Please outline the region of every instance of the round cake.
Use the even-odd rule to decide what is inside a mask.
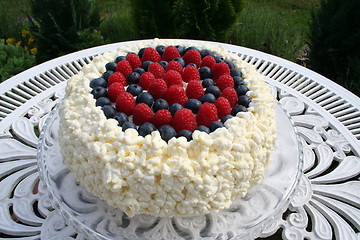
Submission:
[[[228,208],[234,199],[244,197],[249,189],[262,181],[275,143],[275,122],[274,99],[261,74],[251,65],[242,60],[238,55],[230,53],[219,45],[191,44],[182,41],[154,39],[134,45],[124,46],[114,51],[97,56],[78,73],[68,81],[64,99],[60,102],[59,113],[60,118],[59,139],[62,155],[65,163],[80,183],[88,191],[106,202],[112,207],[119,208],[129,216],[142,213],[157,216],[192,216]]]

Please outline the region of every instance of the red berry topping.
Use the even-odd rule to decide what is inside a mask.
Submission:
[[[167,91],[167,86],[166,82],[162,79],[156,79],[152,81],[149,86],[148,91],[153,97],[155,99],[163,98],[163,97]]]
[[[196,64],[197,67],[200,67],[201,65],[201,56],[200,52],[194,49],[191,49],[184,54],[183,59],[184,60],[186,65],[190,63],[192,63]]]
[[[121,72],[126,78],[132,71],[132,66],[130,64],[127,60],[123,60],[119,62],[118,62],[116,66],[116,71]]]
[[[186,94],[189,99],[196,99],[200,100],[200,99],[204,94],[204,90],[202,86],[202,84],[200,80],[191,80],[188,84],[186,88]]]
[[[117,98],[121,93],[125,92],[124,85],[119,82],[115,82],[109,86],[108,89],[108,98],[113,102],[115,102]]]
[[[217,109],[218,114],[218,118],[221,119],[226,116],[231,114],[231,111],[232,109],[229,102],[226,98],[222,97],[220,97],[215,101],[215,105]]]
[[[212,76],[215,81],[222,75],[230,75],[230,69],[227,63],[223,62],[219,62],[214,65],[212,69]]]
[[[135,106],[135,100],[132,94],[131,94],[127,92],[123,92],[117,97],[116,102],[116,110],[119,112],[123,112],[127,115],[130,116],[132,113]]]
[[[168,70],[163,76],[163,78],[167,84],[168,87],[172,85],[178,85],[182,86],[183,80],[182,82],[182,77],[180,73],[174,70]]]
[[[191,132],[195,130],[197,126],[196,120],[194,115],[190,109],[184,108],[179,110],[174,114],[174,115],[171,123],[172,127],[178,132],[185,129],[191,131]]]
[[[112,85],[113,83],[118,82],[122,84],[124,86],[128,85],[127,84],[126,79],[122,73],[120,72],[114,72],[113,75],[112,73],[108,79],[108,86]]]
[[[202,60],[201,65],[201,67],[206,66],[210,68],[210,69],[214,67],[216,63],[216,61],[212,56],[208,55],[209,56],[205,56]]]
[[[152,117],[151,122],[152,123],[158,128],[159,128],[164,125],[170,125],[172,120],[172,116],[169,110],[164,109],[160,109],[162,110],[158,110]]]
[[[142,62],[148,61],[157,62],[161,61],[161,57],[160,54],[153,48],[149,47],[145,49],[141,59]]]
[[[238,100],[238,97],[235,89],[231,87],[228,87],[224,89],[221,94],[220,97],[222,97],[226,98],[229,102],[231,107],[234,107],[236,104]]]
[[[169,105],[170,106],[175,103],[180,103],[178,104],[184,105],[188,98],[186,95],[186,93],[183,87],[178,85],[171,85],[166,92],[165,97],[165,101],[166,99]]]
[[[162,78],[162,77],[164,73],[164,69],[158,62],[155,62],[151,63],[148,67],[148,72],[150,72],[154,74],[155,78]]]
[[[196,120],[198,125],[203,125],[209,127],[212,122],[218,120],[218,113],[215,104],[211,103],[205,102],[200,108],[196,116]]]
[[[144,103],[139,103],[141,104],[136,105],[133,110],[133,121],[136,125],[140,125],[146,122],[150,122],[152,118],[153,114],[152,110],[151,109],[148,105]]]
[[[184,82],[188,82],[192,80],[200,80],[200,74],[197,68],[191,65],[189,65],[185,67],[183,73],[183,80]]]
[[[137,54],[131,53],[133,54],[128,54],[126,57],[126,59],[130,64],[132,66],[132,70],[135,70],[133,69],[141,67],[142,63],[140,58]]]
[[[140,76],[139,85],[145,90],[147,90],[149,87],[152,81],[155,80],[155,76],[151,73],[149,72],[145,72]]]
[[[221,91],[228,87],[230,87],[234,88],[234,82],[233,78],[229,75],[221,75],[216,82],[216,84],[220,89]]]
[[[166,71],[174,70],[180,73],[184,72],[183,71],[183,68],[181,64],[177,61],[170,61],[167,66],[166,69]]]
[[[180,57],[180,56],[179,52],[175,46],[169,46],[167,47],[166,47],[164,52],[162,56],[162,60],[169,62],[175,58]]]

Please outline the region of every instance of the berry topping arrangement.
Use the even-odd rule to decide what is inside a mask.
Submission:
[[[153,131],[158,130],[163,140],[167,141],[174,137],[184,137],[190,142],[193,131],[197,130],[209,133],[214,131],[218,128],[224,127],[224,123],[239,112],[246,112],[252,99],[247,95],[248,89],[242,77],[241,71],[236,69],[233,63],[213,54],[209,49],[199,50],[194,47],[185,48],[181,46],[167,46],[159,45],[154,48],[149,47],[143,48],[137,53],[130,52],[125,56],[118,56],[114,62],[110,62],[105,65],[106,70],[101,76],[90,81],[91,92],[96,101],[96,106],[100,106],[106,117],[115,119],[124,131],[129,128],[136,129],[140,135],[144,137]]]

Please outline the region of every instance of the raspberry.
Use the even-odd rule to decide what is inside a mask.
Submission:
[[[197,67],[200,67],[201,65],[201,56],[200,52],[195,49],[190,49],[192,50],[187,51],[183,57],[183,61],[184,60],[186,65],[190,63],[194,63]]]
[[[197,80],[191,80],[188,84],[186,88],[186,94],[189,99],[196,99],[200,100],[200,99],[204,94],[204,89],[203,89],[201,81]]]
[[[230,87],[234,88],[234,82],[233,78],[229,75],[221,75],[216,82],[216,84],[220,89],[221,91],[225,89],[226,87]]]
[[[127,84],[126,79],[122,73],[120,72],[114,72],[113,75],[112,73],[108,79],[108,86],[112,85],[113,83],[118,82],[122,84],[124,86],[128,85]]]
[[[230,68],[229,68],[227,63],[223,62],[219,62],[214,65],[212,69],[212,78],[216,81],[222,75],[230,75]]]
[[[215,104],[211,103],[205,102],[200,108],[196,116],[196,120],[198,125],[203,125],[207,127],[209,127],[211,123],[218,120],[218,113]]]
[[[108,89],[108,98],[113,102],[115,102],[118,96],[123,92],[125,92],[124,86],[119,82],[115,82],[109,86]]]
[[[170,61],[167,66],[166,69],[166,71],[174,70],[180,73],[180,75],[183,71],[183,68],[181,64],[177,61]]]
[[[118,62],[116,66],[116,71],[121,72],[126,78],[132,71],[132,66],[130,64],[127,60],[123,60],[119,62]]]
[[[164,52],[162,56],[162,60],[169,62],[173,60],[175,58],[180,57],[180,56],[179,52],[175,46],[170,46],[166,47]]]
[[[149,87],[152,81],[155,80],[155,76],[151,73],[150,72],[146,72],[144,73],[140,76],[139,85],[145,90],[147,90]]]
[[[222,97],[220,97],[215,101],[215,105],[217,109],[218,114],[218,118],[221,119],[226,116],[231,114],[231,111],[232,109],[229,102],[226,98]]]
[[[192,80],[200,80],[200,74],[197,68],[193,66],[189,65],[184,68],[184,69],[182,77],[184,82],[188,82]]]
[[[155,99],[163,98],[163,97],[167,91],[167,86],[166,82],[162,79],[156,79],[152,81],[149,86],[148,91],[153,97]]]
[[[197,125],[196,120],[194,115],[190,109],[183,108],[183,109],[178,110],[174,115],[171,124],[171,126],[178,132],[185,129],[190,131],[192,132],[196,129]]]
[[[159,128],[164,125],[170,125],[172,120],[172,116],[169,110],[164,109],[160,109],[162,110],[158,110],[152,117],[151,122],[152,123],[158,128]]]
[[[149,47],[145,49],[141,58],[142,63],[143,62],[147,61],[158,62],[161,60],[161,56],[160,55],[154,48]]]
[[[201,65],[201,67],[206,66],[210,68],[210,69],[214,67],[216,63],[216,61],[213,57],[208,55],[209,56],[205,56],[202,60]]]
[[[118,112],[122,112],[129,116],[131,115],[135,106],[135,100],[133,96],[129,93],[127,92],[123,92],[117,97],[115,105]]]
[[[132,70],[135,70],[133,69],[141,67],[142,63],[140,58],[137,54],[131,53],[133,54],[128,54],[126,57],[126,59],[130,64],[132,66]]]
[[[235,89],[231,87],[228,87],[224,89],[221,94],[220,97],[222,97],[226,98],[229,102],[231,107],[234,107],[236,104],[238,100],[238,97]]]
[[[164,69],[158,62],[155,62],[151,63],[148,67],[148,72],[150,72],[154,74],[155,78],[162,78],[162,77],[164,73]]]
[[[138,126],[146,122],[150,122],[152,118],[153,114],[153,113],[150,107],[144,103],[139,103],[141,104],[136,105],[133,110],[133,122]]]
[[[182,77],[180,73],[174,70],[168,70],[163,76],[163,78],[167,84],[168,87],[172,85],[178,85],[182,86],[183,80],[182,82]]]
[[[169,105],[170,106],[175,103],[180,103],[183,107],[185,103],[188,99],[188,98],[186,95],[186,93],[183,87],[178,85],[171,85],[166,92],[165,97],[165,101],[166,99]]]

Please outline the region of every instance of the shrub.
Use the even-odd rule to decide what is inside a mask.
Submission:
[[[5,44],[5,40],[0,39],[0,82],[4,81],[14,75],[35,65],[35,56],[31,55],[25,51],[23,47],[19,46]]]
[[[335,0],[322,0],[320,10],[313,13],[312,17],[310,39],[310,60],[309,64],[310,68],[342,85],[360,96],[360,48],[359,44],[360,40],[360,1],[346,0],[341,1]]]

